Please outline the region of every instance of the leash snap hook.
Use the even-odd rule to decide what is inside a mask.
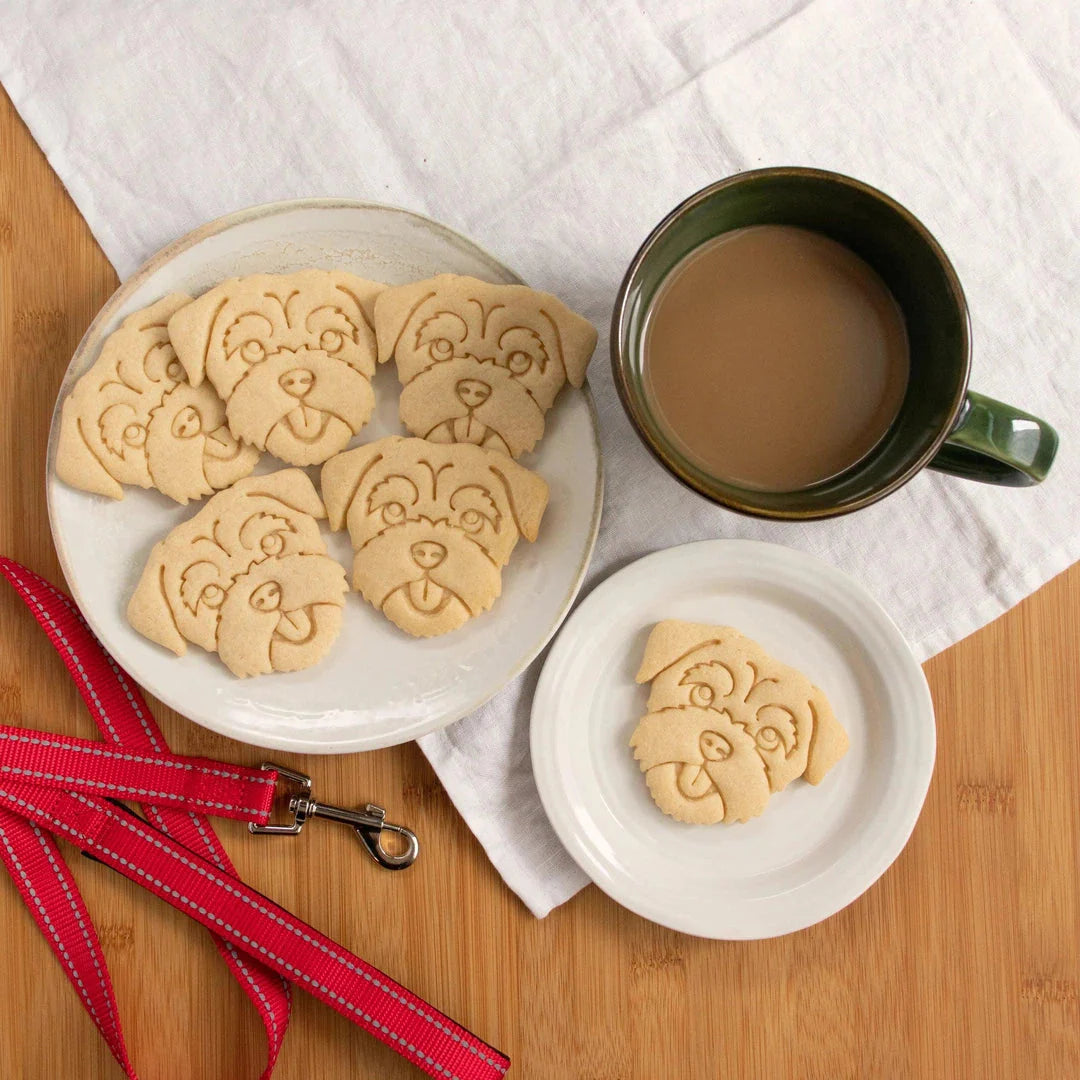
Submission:
[[[385,822],[385,809],[374,804],[366,804],[364,815],[356,814],[357,818],[364,816],[369,820],[355,822],[354,828],[358,836],[373,859],[386,869],[393,870],[403,869],[414,863],[419,851],[418,837],[411,830],[403,826]],[[406,850],[399,854],[392,854],[383,847],[382,841],[384,832],[394,833],[404,838],[406,843]]]
[[[261,767],[267,771],[276,771],[281,779],[287,780],[297,786],[298,792],[290,798],[288,808],[293,816],[291,822],[260,825],[249,821],[249,831],[254,834],[297,835],[311,817],[320,817],[346,824],[353,828],[369,855],[382,867],[389,870],[399,870],[409,867],[419,855],[419,843],[416,834],[405,826],[386,822],[384,807],[369,803],[361,810],[353,810],[319,802],[312,797],[312,784],[309,776],[265,761]],[[393,833],[405,839],[406,849],[397,855],[388,851],[383,845],[383,833]]]

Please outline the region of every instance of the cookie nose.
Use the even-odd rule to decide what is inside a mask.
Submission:
[[[412,544],[410,551],[413,560],[421,569],[430,570],[440,565],[446,557],[447,551],[442,544],[431,541],[423,541]]]
[[[732,746],[729,740],[717,732],[708,730],[701,734],[699,741],[700,750],[705,760],[715,762],[726,760],[732,754]]]
[[[462,379],[457,382],[455,390],[459,400],[469,408],[474,408],[484,403],[491,396],[492,388],[488,383],[477,379]]]
[[[297,398],[301,398],[307,395],[313,387],[315,382],[314,373],[306,369],[293,369],[282,374],[279,378],[279,384],[286,393]]]

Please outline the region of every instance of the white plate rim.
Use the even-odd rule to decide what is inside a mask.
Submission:
[[[936,724],[933,702],[925,675],[898,627],[880,603],[858,582],[830,563],[798,549],[763,541],[740,539],[706,539],[655,551],[620,568],[592,590],[564,623],[544,663],[534,695],[530,717],[530,751],[535,782],[544,810],[561,843],[588,878],[620,905],[649,920],[686,934],[720,940],[760,940],[792,933],[825,920],[854,902],[879,880],[904,850],[921,813],[932,777],[936,755]],[[565,799],[573,796],[561,786],[550,744],[556,728],[554,720],[562,653],[573,646],[575,625],[586,624],[595,608],[602,608],[609,596],[617,594],[634,575],[689,549],[696,549],[712,566],[727,553],[734,555],[770,552],[825,578],[855,600],[889,642],[909,674],[909,687],[918,701],[920,724],[914,733],[919,769],[908,789],[909,800],[890,833],[874,849],[858,882],[840,891],[804,919],[791,919],[789,924],[762,933],[726,926],[718,933],[687,917],[617,888],[610,888],[598,873],[591,852],[581,836]]]
[[[396,205],[341,197],[308,197],[264,203],[234,211],[203,224],[162,247],[120,284],[94,317],[72,354],[58,391],[51,416],[44,480],[51,537],[68,588],[87,624],[124,669],[131,673],[122,648],[108,641],[91,608],[81,597],[57,520],[52,494],[62,403],[76,381],[92,363],[116,315],[132,292],[183,252],[206,239],[234,227],[281,214],[310,209],[371,210],[399,214],[465,248],[484,261],[497,273],[524,285],[523,278],[482,247],[463,234],[427,216]],[[414,723],[400,738],[354,737],[333,742],[311,742],[294,738],[260,737],[258,744],[209,716],[190,717],[183,702],[166,689],[137,680],[141,687],[180,715],[219,734],[268,749],[297,753],[340,754],[377,749],[413,740],[443,728],[476,711],[528,668],[560,629],[576,599],[592,559],[598,535],[603,504],[604,480],[598,413],[587,377],[580,390],[588,409],[596,460],[595,493],[587,543],[566,595],[551,625],[538,637],[503,683],[487,689],[454,714]]]

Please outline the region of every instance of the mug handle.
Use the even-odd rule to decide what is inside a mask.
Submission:
[[[1059,440],[1056,430],[1043,420],[1007,404],[968,390],[959,419],[928,467],[950,474],[987,483],[1018,487],[1038,484],[1046,477],[1056,454]]]

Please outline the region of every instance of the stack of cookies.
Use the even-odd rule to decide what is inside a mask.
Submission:
[[[598,336],[594,327],[551,294],[449,274],[393,288],[343,272],[312,269],[285,275],[263,274],[228,280],[195,299],[175,293],[126,318],[63,404],[56,470],[63,481],[89,492],[122,499],[124,484],[157,489],[182,504],[211,495],[204,506],[155,545],[128,608],[129,621],[143,635],[182,655],[189,641],[216,653],[236,676],[307,668],[326,655],[340,629],[347,589],[344,571],[328,554],[317,520],[348,529],[354,551],[352,584],[365,600],[408,634],[422,638],[451,632],[491,607],[501,592],[501,574],[520,536],[536,540],[549,494],[544,479],[515,460],[533,449],[544,433],[545,415],[566,383],[580,388]],[[377,363],[394,360],[401,385],[400,419],[409,433],[351,446],[373,413],[375,397],[371,381]],[[263,452],[292,467],[251,476]],[[322,466],[317,488],[306,467]]]

